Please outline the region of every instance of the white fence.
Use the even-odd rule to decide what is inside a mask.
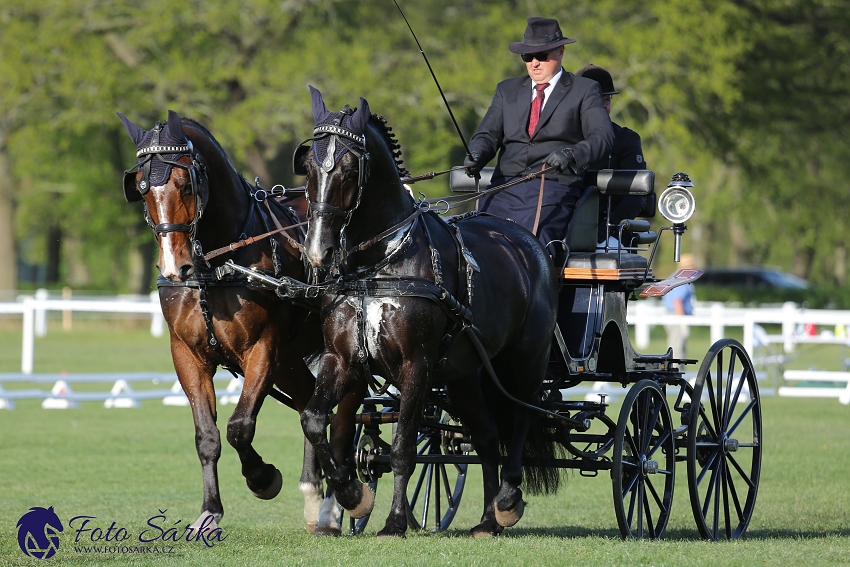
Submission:
[[[17,302],[0,302],[0,314],[22,314],[23,320],[21,372],[26,375],[32,374],[33,368],[35,337],[47,336],[48,311],[56,311],[68,314],[75,312],[126,313],[150,314],[151,320],[151,332],[153,336],[162,336],[165,326],[157,292],[152,292],[149,297],[142,296],[107,298],[77,299],[50,299],[47,290],[37,290],[34,296],[22,296]]]
[[[721,303],[697,303],[694,315],[682,316],[667,313],[658,299],[650,299],[630,303],[627,322],[634,327],[635,346],[639,350],[648,346],[651,326],[672,324],[709,327],[711,343],[724,337],[729,326],[743,329],[743,345],[753,359],[765,359],[757,350],[781,343],[784,353],[791,353],[798,344],[815,343],[844,345],[850,347],[850,339],[843,333],[826,333],[815,336],[800,335],[798,329],[808,324],[835,329],[850,328],[850,311],[804,309],[790,302],[778,307],[743,308],[729,307]],[[0,303],[0,314],[23,314],[23,327],[21,372],[25,377],[33,374],[35,337],[47,335],[47,312],[58,311],[68,314],[75,311],[113,313],[138,313],[149,314],[151,318],[151,333],[155,336],[162,336],[165,327],[157,292],[151,293],[149,297],[78,299],[50,299],[46,290],[39,290],[34,296],[22,297],[16,302]],[[787,373],[782,376],[782,383],[800,380],[847,384],[847,395],[838,394],[843,390],[834,387],[812,388],[782,387],[776,392],[782,395],[816,395],[820,392],[825,397],[838,397],[842,403],[850,403],[850,372],[832,372],[828,374],[812,374],[810,370],[806,378]],[[763,324],[781,325],[781,334],[769,335],[764,332]],[[112,389],[127,390],[130,381],[118,385],[118,377]],[[105,399],[115,398],[104,393]]]

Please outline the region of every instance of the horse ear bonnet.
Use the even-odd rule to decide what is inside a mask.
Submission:
[[[172,154],[148,155],[142,156],[136,166],[124,173],[123,187],[125,199],[129,202],[141,201],[143,196],[153,186],[164,185],[171,175],[172,166],[162,160],[175,161],[183,154],[176,153]],[[136,145],[138,150],[146,149],[152,146],[181,146],[187,144],[179,115],[170,110],[168,122],[165,128],[159,121],[152,130],[146,131],[131,122],[119,112],[119,115],[129,135]],[[144,187],[137,187],[136,182],[136,168],[141,169],[149,164],[149,172]],[[171,130],[178,130],[174,134]]]

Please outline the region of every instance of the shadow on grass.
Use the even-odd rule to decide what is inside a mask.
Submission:
[[[594,538],[618,540],[622,539],[618,529],[597,529],[578,526],[560,526],[549,528],[511,528],[504,531],[499,538],[548,537],[570,539],[586,539]],[[805,530],[783,529],[771,529],[748,530],[742,540],[798,540],[821,539],[829,537],[850,537],[850,529],[820,530]],[[703,541],[697,529],[668,529],[661,540],[668,541]],[[435,535],[446,537],[469,537],[468,530],[450,529]]]

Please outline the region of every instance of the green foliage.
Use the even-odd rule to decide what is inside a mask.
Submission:
[[[151,238],[136,207],[124,205],[118,184],[122,170],[133,164],[132,149],[114,113],[120,111],[146,129],[172,109],[205,123],[248,179],[260,176],[265,186],[300,184],[291,174],[290,158],[294,145],[310,135],[311,121],[307,84],[318,87],[332,108],[367,98],[373,111],[386,117],[401,143],[407,168],[414,174],[445,169],[462,161],[463,147],[429,71],[403,19],[390,0],[349,1],[331,0],[176,3],[164,0],[81,2],[73,0],[7,1],[0,8],[0,152],[10,156],[19,250],[29,262],[45,259],[45,222],[63,230],[62,279],[80,286],[137,290],[150,284],[132,280],[140,262],[150,263]],[[684,246],[697,254],[701,264],[774,263],[821,285],[845,286],[848,242],[842,224],[850,208],[843,182],[850,175],[847,86],[850,82],[850,11],[834,0],[651,0],[639,3],[610,0],[583,0],[556,6],[529,0],[468,2],[426,0],[402,5],[468,141],[486,111],[498,80],[525,73],[524,66],[506,47],[521,37],[528,15],[543,14],[558,17],[566,34],[578,41],[565,49],[564,67],[572,72],[592,61],[609,69],[621,94],[614,98],[612,119],[641,133],[647,162],[657,173],[659,189],[675,171],[686,171],[694,181],[698,207]],[[431,197],[446,193],[446,182],[440,178],[414,187]]]

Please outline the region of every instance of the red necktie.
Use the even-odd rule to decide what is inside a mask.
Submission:
[[[549,83],[535,85],[536,95],[532,102],[531,107],[528,128],[529,137],[533,136],[534,133],[539,120],[541,110],[545,96],[544,91],[549,85]]]

